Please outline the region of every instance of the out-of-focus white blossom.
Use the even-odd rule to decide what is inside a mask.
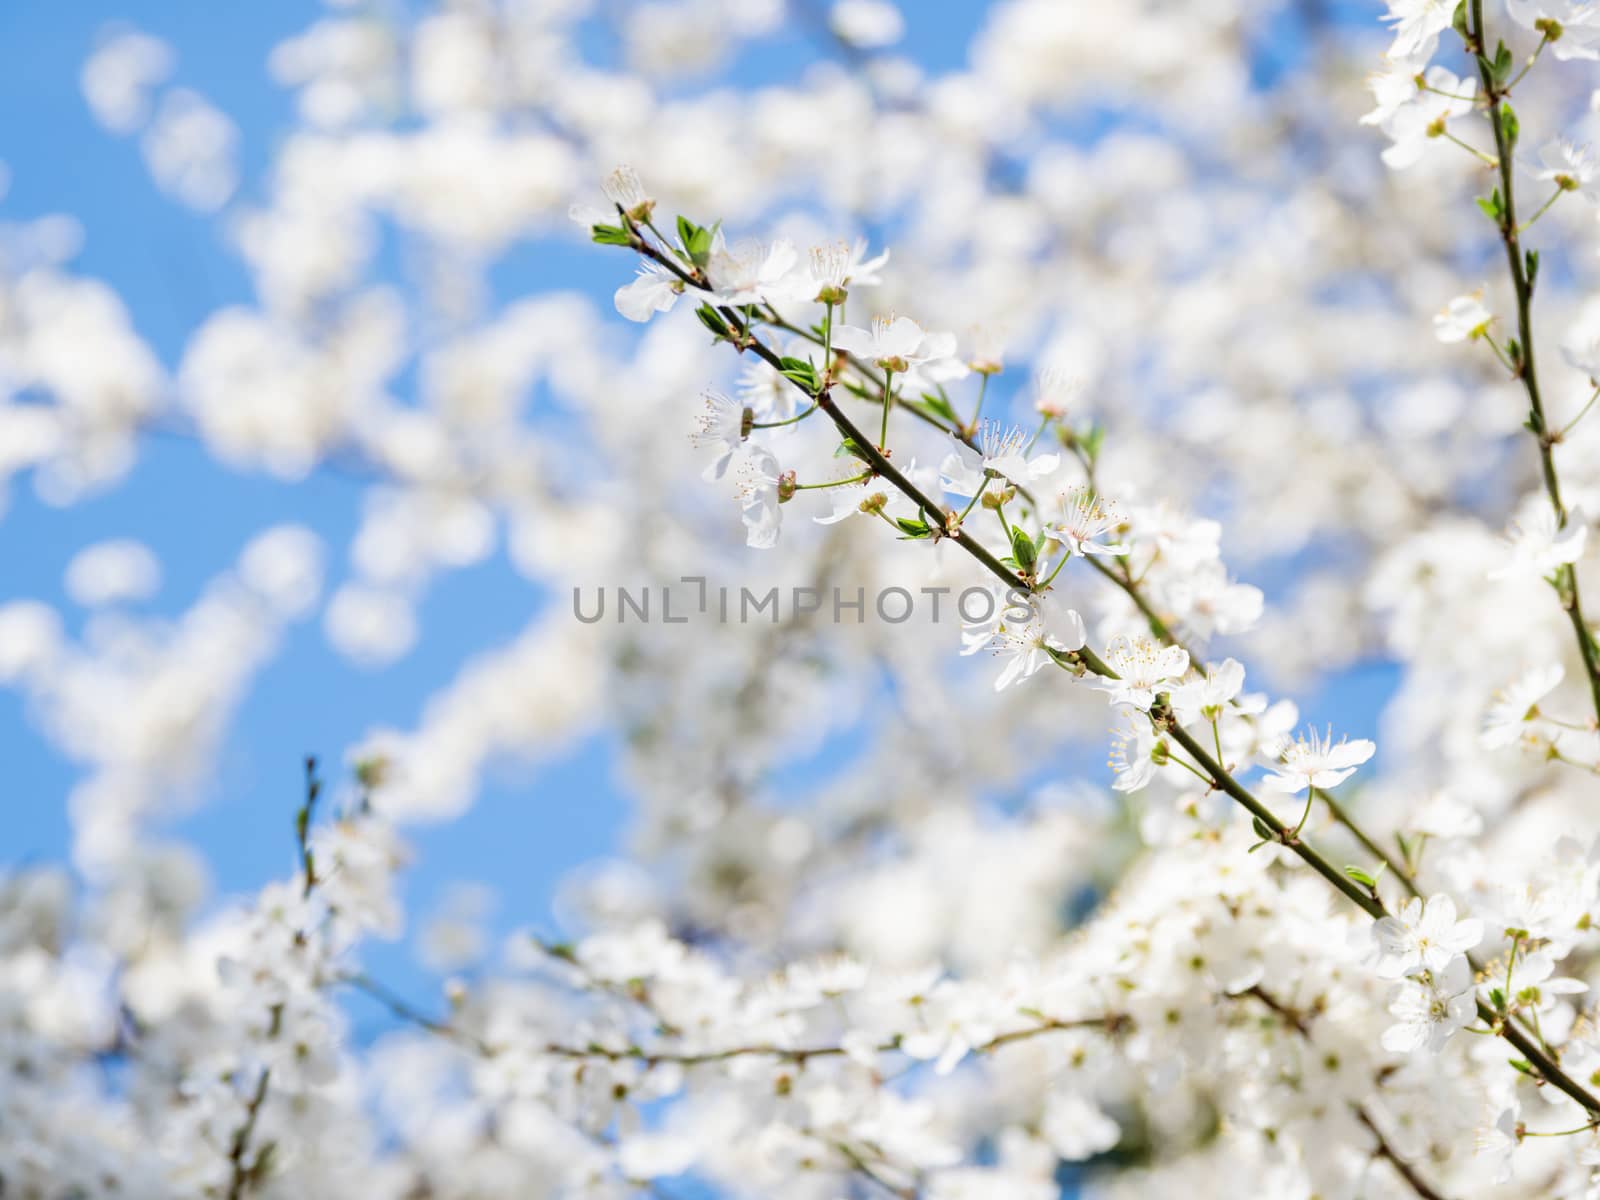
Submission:
[[[80,79],[85,98],[95,116],[106,128],[121,134],[135,133],[149,118],[151,110],[151,91],[173,71],[174,55],[169,45],[157,38],[136,30],[123,28],[111,31],[100,43],[84,64]]]
[[[830,27],[836,35],[853,45],[869,49],[889,46],[900,40],[904,33],[905,23],[900,11],[888,0],[837,0],[832,5],[829,14]]]
[[[232,120],[195,92],[177,89],[167,92],[141,142],[145,156],[155,181],[182,203],[201,211],[214,211],[227,202],[238,186],[237,158],[239,134]]]
[[[147,546],[130,539],[118,539],[89,546],[75,555],[68,565],[64,582],[69,595],[79,604],[94,607],[147,599],[159,589],[161,574],[159,562]]]

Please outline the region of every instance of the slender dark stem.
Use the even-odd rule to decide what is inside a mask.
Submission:
[[[955,542],[980,562],[995,576],[1010,587],[1026,593],[1031,590],[1020,577],[1006,567],[980,542],[957,527],[947,531],[942,507],[927,496],[899,471],[884,454],[875,448],[836,403],[827,390],[818,396],[818,402],[844,436],[852,440],[875,472],[885,478],[922,509],[936,529],[943,531],[942,535]]]
[[[1388,873],[1396,877],[1412,896],[1420,898],[1421,894],[1411,873],[1358,825],[1329,791],[1324,790],[1320,793],[1335,821],[1355,837],[1358,842],[1387,868]]]
[[[1275,837],[1374,920],[1390,915],[1380,898],[1366,892],[1312,847],[1294,835],[1292,831],[1206,752],[1205,748],[1174,720],[1169,708],[1159,704],[1152,712],[1152,719],[1197,760],[1216,786],[1252,813]],[[1541,1079],[1570,1097],[1591,1114],[1600,1116],[1600,1100],[1563,1072],[1555,1060],[1522,1029],[1479,998],[1476,1011],[1490,1029],[1513,1045]]]
[[[549,1042],[539,1048],[540,1052],[557,1058],[639,1062],[648,1067],[663,1064],[690,1066],[713,1064],[748,1057],[770,1057],[802,1066],[810,1059],[842,1057],[851,1051],[842,1045],[828,1044],[805,1047],[785,1047],[768,1044],[750,1044],[698,1052],[647,1049],[633,1044],[619,1049],[594,1042],[583,1046]],[[1065,1020],[1028,1010],[1023,1011],[1037,1023],[1001,1033],[971,1047],[974,1054],[988,1053],[1009,1045],[1051,1033],[1075,1031],[1102,1032],[1114,1037],[1124,1033],[1132,1027],[1132,1018],[1122,1012]],[[364,975],[346,977],[341,981],[368,994],[402,1021],[491,1057],[495,1048],[454,1025],[431,1017],[384,985]],[[890,1053],[901,1049],[897,1039],[873,1047],[878,1053]]]
[[[226,1200],[241,1200],[256,1173],[256,1164],[246,1165],[245,1159],[248,1152],[257,1122],[268,1091],[270,1071],[263,1070],[246,1108],[245,1119],[235,1134],[229,1151],[230,1179]]]
[[[917,505],[936,534],[952,540],[980,562],[1003,583],[1024,593],[1032,590],[1022,579],[1003,564],[980,542],[957,527],[949,529],[943,507],[920,490],[890,462],[885,452],[878,450],[842,410],[832,396],[830,388],[825,387],[811,399],[830,417],[843,436],[851,440],[860,454],[871,467]],[[758,338],[734,310],[721,305],[717,311],[737,337],[736,347],[753,352],[775,369],[782,371],[781,358]],[[642,240],[637,238],[635,249],[665,266],[690,286],[702,291],[710,291],[704,281],[686,272],[677,264]]]
[[[314,853],[310,845],[310,829],[315,816],[315,810],[322,786],[317,770],[317,759],[313,756],[307,756],[304,762],[305,790],[303,803],[296,815],[296,833],[303,871],[303,897],[309,897],[317,884]]]
[[[434,1019],[379,982],[366,975],[352,975],[344,978],[342,982],[365,993],[389,1010],[394,1016],[446,1039],[461,1043],[482,1054],[492,1054],[490,1047],[472,1034],[453,1025]]]
[[[1600,1101],[1559,1068],[1547,1053],[1518,1026],[1503,1022],[1481,998],[1477,1003],[1478,1015],[1493,1029],[1513,1045],[1544,1080],[1571,1098],[1592,1115],[1600,1117]]]
[[[752,422],[751,429],[763,429],[776,428],[795,424],[809,417],[818,409],[814,403],[795,416],[785,419],[768,422]]]
[[[1129,598],[1145,618],[1153,634],[1165,643],[1185,650],[1193,661],[1199,662],[1193,653],[1148,602],[1135,582],[1103,563],[1095,556],[1084,556],[1085,561]]]
[[[1521,381],[1529,403],[1528,428],[1538,444],[1545,489],[1557,518],[1558,527],[1565,529],[1570,516],[1562,497],[1553,451],[1560,437],[1550,430],[1543,405],[1536,368],[1532,313],[1533,282],[1521,247],[1515,206],[1513,154],[1515,147],[1506,127],[1504,100],[1507,89],[1497,85],[1489,59],[1482,0],[1471,0],[1468,51],[1474,54],[1488,104],[1487,113],[1496,145],[1502,202],[1498,226],[1515,294],[1520,354],[1513,372]],[[1584,616],[1576,571],[1572,563],[1560,566],[1555,577],[1558,596],[1573,629],[1588,679],[1596,716],[1600,719],[1600,648]]]
[[[1388,915],[1384,905],[1302,839],[1249,791],[1239,784],[1228,771],[1209,754],[1204,746],[1178,724],[1168,707],[1159,704],[1152,712],[1152,719],[1194,758],[1216,786],[1245,808],[1271,832],[1275,840],[1285,846],[1366,913],[1375,919]]]
[[[886,453],[873,445],[870,440],[841,409],[827,387],[815,396],[816,404],[830,417],[841,434],[852,442],[856,450],[878,475],[889,481],[904,495],[915,503],[938,534],[956,542],[1006,584],[1025,593],[1031,590],[1021,578],[1004,565],[981,543],[958,528],[948,529],[943,507],[923,492],[891,463]],[[781,360],[772,350],[759,340],[731,309],[723,306],[718,312],[740,338],[741,347],[752,351],[776,369],[781,369]]]
[[[1396,1152],[1364,1106],[1357,1106],[1357,1118],[1372,1135],[1375,1141],[1375,1156],[1388,1162],[1409,1187],[1423,1200],[1445,1200],[1445,1196],[1422,1179],[1413,1166]]]
[[[1444,1196],[1425,1181],[1410,1164],[1395,1151],[1366,1107],[1358,1103],[1352,1103],[1351,1107],[1362,1124],[1372,1135],[1375,1141],[1374,1155],[1389,1162],[1407,1185],[1423,1200],[1445,1200]],[[1288,1005],[1257,985],[1243,993],[1257,1000],[1308,1041],[1312,1039],[1310,1025],[1304,1014]]]

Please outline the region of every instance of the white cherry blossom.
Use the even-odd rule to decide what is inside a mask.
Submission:
[[[1458,920],[1454,904],[1448,895],[1439,894],[1424,900],[1417,898],[1410,899],[1397,915],[1380,919],[1373,925],[1373,937],[1379,951],[1378,973],[1385,978],[1397,978],[1425,970],[1436,975],[1442,973],[1454,958],[1474,949],[1483,939],[1483,921],[1471,918]]]
[[[1096,679],[1094,685],[1108,692],[1111,703],[1128,705],[1140,711],[1148,711],[1155,701],[1158,691],[1167,690],[1188,672],[1190,663],[1187,651],[1175,646],[1162,646],[1148,638],[1119,636],[1109,644],[1103,656],[1105,662],[1119,677],[1114,679]]]
[[[1456,956],[1436,976],[1427,974],[1405,978],[1395,987],[1387,1010],[1397,1020],[1382,1035],[1381,1044],[1386,1051],[1405,1054],[1424,1049],[1437,1055],[1454,1033],[1470,1024],[1476,1017],[1475,994],[1471,971],[1464,956]]]
[[[1371,740],[1363,739],[1333,741],[1331,729],[1320,733],[1314,729],[1309,729],[1292,740],[1286,739],[1276,750],[1267,764],[1271,772],[1262,782],[1262,786],[1274,791],[1293,794],[1312,788],[1326,789],[1336,786],[1353,775],[1358,767],[1371,759],[1377,748]]]

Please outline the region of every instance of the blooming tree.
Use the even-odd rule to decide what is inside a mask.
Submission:
[[[153,435],[185,437],[242,477],[351,470],[368,490],[345,581],[327,594],[325,540],[287,522],[261,530],[177,621],[137,616],[162,567],[139,541],[98,541],[74,557],[64,586],[94,617],[79,636],[52,606],[22,597],[0,603],[0,684],[23,695],[36,732],[79,766],[66,861],[13,863],[0,878],[0,1194],[47,1197],[656,1197],[1595,1196],[1600,1180],[1600,1041],[1588,985],[1600,967],[1600,670],[1585,512],[1600,509],[1600,316],[1592,244],[1600,10],[1581,0],[1390,0],[1385,31],[1317,0],[1001,1],[986,10],[964,67],[931,75],[897,52],[906,19],[888,2],[456,0],[409,14],[342,1],[269,58],[299,112],[256,188],[242,181],[234,121],[174,78],[172,49],[134,30],[109,31],[83,69],[82,93],[108,132],[136,137],[156,184],[221,227],[251,275],[255,302],[210,313],[168,364],[110,288],[77,273],[64,220],[13,223],[0,241],[0,470],[59,506],[117,486]],[[504,546],[529,585],[530,624],[441,682],[411,729],[375,728],[283,804],[284,876],[234,903],[207,896],[203,858],[169,826],[292,624],[315,617],[342,655],[376,667],[407,653],[428,588]],[[613,728],[632,809],[627,859],[574,872],[561,907],[487,946],[473,895],[423,928],[436,987],[408,992],[370,969],[370,946],[406,932],[403,877],[432,823],[460,818],[498,762],[549,753],[594,728]],[[1375,743],[1284,697],[1376,659],[1398,679]],[[496,268],[526,250],[575,254],[615,293],[615,315],[563,291],[498,297]],[[787,82],[733,87],[721,64],[782,38],[811,38],[813,62]],[[378,1037],[351,1019],[358,1004],[388,1014]]]

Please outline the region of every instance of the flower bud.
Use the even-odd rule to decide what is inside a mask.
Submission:
[[[357,781],[365,790],[376,790],[384,784],[390,774],[391,764],[389,759],[381,754],[364,758],[356,762],[354,770]]]
[[[876,492],[863,499],[857,507],[862,514],[873,515],[883,512],[888,500],[887,495],[881,492]]]

